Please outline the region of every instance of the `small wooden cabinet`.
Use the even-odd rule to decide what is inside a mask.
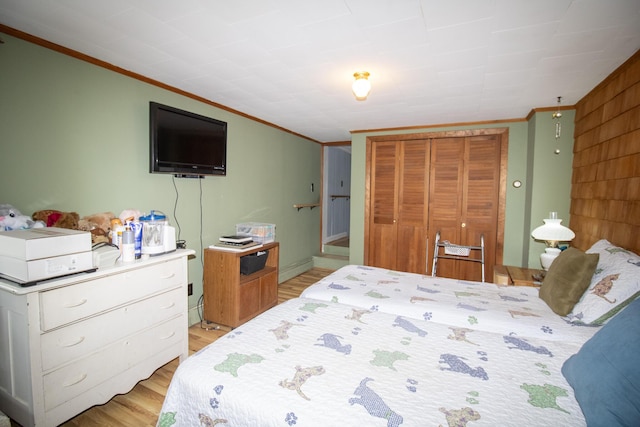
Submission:
[[[494,268],[493,282],[497,284],[504,285],[527,286],[541,286],[541,281],[536,278],[543,278],[545,273],[544,270],[524,268],[520,267],[512,266],[496,265]]]
[[[240,252],[211,248],[205,249],[204,258],[204,281],[203,285],[204,303],[204,320],[218,324],[229,326],[234,328],[240,325],[277,304],[278,298],[277,291],[278,279],[279,246],[277,242],[265,244],[258,248]],[[253,254],[262,251],[268,251],[265,268],[248,275],[241,275],[240,270],[241,257]]]

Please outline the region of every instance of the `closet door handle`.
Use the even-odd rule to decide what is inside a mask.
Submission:
[[[461,226],[463,228],[467,227],[466,226],[466,223],[462,223]]]

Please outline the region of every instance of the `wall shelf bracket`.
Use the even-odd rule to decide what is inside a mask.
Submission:
[[[309,203],[307,204],[294,204],[293,207],[295,208],[299,211],[304,208],[310,208],[311,211],[314,207],[320,206],[320,203]]]

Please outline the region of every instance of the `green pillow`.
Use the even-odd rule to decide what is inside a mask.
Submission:
[[[588,254],[572,247],[570,247],[560,253],[550,266],[541,286],[539,295],[555,313],[561,316],[565,316],[569,314],[575,305],[580,299],[589,286],[598,262],[599,254]]]

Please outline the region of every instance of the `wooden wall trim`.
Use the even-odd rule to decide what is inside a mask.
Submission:
[[[604,239],[640,254],[640,155],[640,50],[628,60],[576,104],[575,132],[570,217],[569,227],[577,233],[572,245],[584,250],[588,249],[594,242]]]

